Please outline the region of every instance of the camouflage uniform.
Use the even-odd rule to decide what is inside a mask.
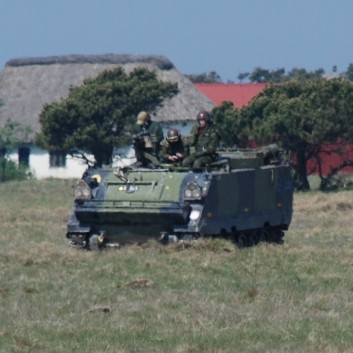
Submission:
[[[180,137],[178,141],[172,143],[166,140],[164,140],[161,144],[161,146],[159,156],[159,160],[163,163],[169,163],[178,164],[180,165],[182,161],[185,157],[189,155],[190,149],[189,151],[189,147]],[[169,158],[171,155],[175,159],[171,161]],[[183,157],[179,157],[175,156],[180,153]]]
[[[159,152],[160,144],[164,137],[162,128],[161,128],[160,124],[154,121],[151,121],[141,126],[140,130],[141,132],[144,128],[144,131],[146,131],[150,134],[150,138],[152,143],[152,147],[151,148],[148,152],[157,157]],[[148,148],[150,147],[146,147],[146,151]]]
[[[192,154],[183,161],[182,166],[189,167],[197,168],[201,168],[211,163],[217,156],[216,151],[219,145],[220,137],[219,133],[216,126],[210,122],[204,127],[194,126],[189,137],[190,141],[190,146],[195,146],[195,153]]]
[[[164,137],[162,128],[159,123],[153,121],[149,121],[141,125],[137,125],[134,132],[134,147],[137,161],[145,165],[150,162],[145,158],[144,153],[148,153],[158,158],[159,152],[160,144]]]

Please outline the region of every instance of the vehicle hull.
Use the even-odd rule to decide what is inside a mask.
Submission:
[[[290,165],[286,163],[267,165],[262,164],[257,156],[237,158],[227,156],[226,163],[217,165],[218,169],[190,171],[172,168],[149,169],[103,170],[88,170],[82,179],[90,186],[92,195],[89,199],[76,199],[74,208],[67,226],[67,237],[77,242],[79,238],[85,244],[92,235],[104,235],[104,242],[124,244],[128,242],[143,241],[152,237],[159,238],[163,235],[173,236],[178,239],[189,238],[197,238],[201,236],[230,236],[236,239],[242,234],[257,238],[263,235],[272,234],[272,238],[282,238],[284,231],[288,229],[292,218],[293,188]],[[189,195],[191,188],[198,189],[196,196]]]

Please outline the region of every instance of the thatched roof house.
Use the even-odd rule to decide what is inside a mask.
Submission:
[[[5,103],[0,109],[0,127],[9,118],[20,121],[31,126],[34,132],[41,130],[38,118],[44,104],[53,102],[67,97],[70,86],[81,85],[84,79],[97,76],[102,71],[120,66],[128,73],[137,67],[143,67],[156,71],[158,78],[163,81],[177,82],[180,91],[178,95],[167,101],[164,106],[156,112],[155,119],[159,121],[178,121],[193,120],[200,109],[210,109],[214,108],[214,103],[204,95],[185,77],[181,74],[167,58],[159,56],[139,56],[106,54],[108,55],[75,55],[52,57],[15,59],[9,61],[0,73],[0,99]]]

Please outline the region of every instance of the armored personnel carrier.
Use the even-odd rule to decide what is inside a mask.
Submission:
[[[213,163],[203,170],[191,170],[171,165],[157,165],[153,168],[136,168],[132,166],[121,168],[88,169],[74,189],[74,207],[67,226],[67,236],[72,244],[86,248],[121,245],[133,242],[141,242],[154,237],[164,242],[177,241],[202,237],[225,237],[231,239],[241,247],[254,245],[260,241],[280,242],[291,222],[292,212],[293,187],[290,163],[283,156],[283,151],[270,149],[246,150],[230,152],[224,151],[219,153],[219,158]]]

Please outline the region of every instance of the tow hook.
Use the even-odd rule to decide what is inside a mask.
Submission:
[[[101,231],[97,238],[98,244],[99,247],[103,247],[105,244],[106,240],[105,236],[105,232],[103,231]]]

